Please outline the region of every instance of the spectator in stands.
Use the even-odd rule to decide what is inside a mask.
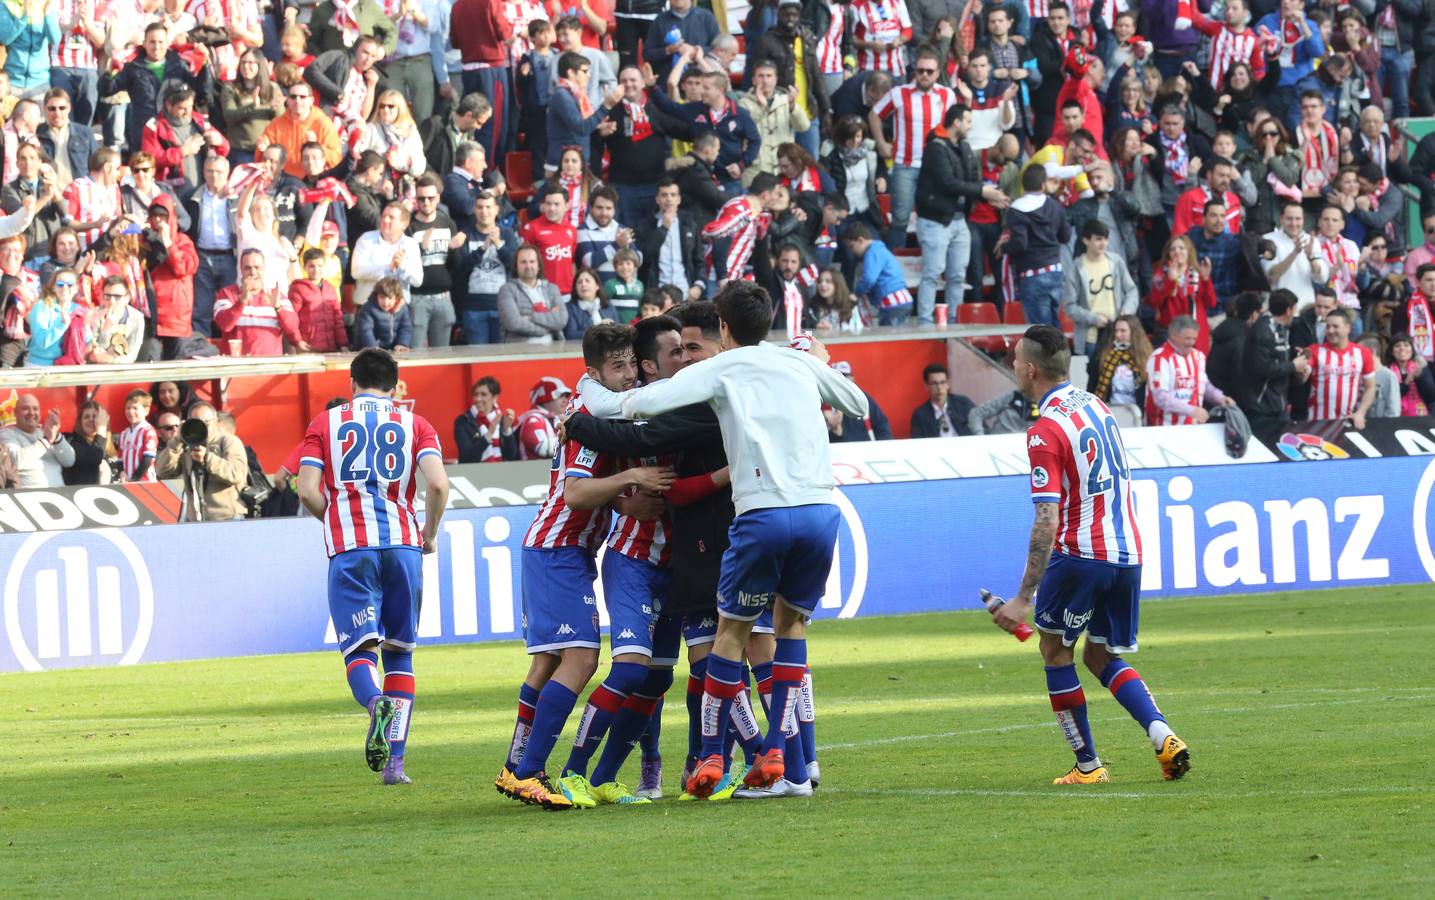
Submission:
[[[1197,323],[1198,334],[1197,345],[1203,355],[1210,347],[1210,333],[1207,323],[1208,311],[1216,305],[1216,297],[1212,281],[1209,262],[1197,262],[1190,238],[1183,236],[1174,236],[1168,240],[1153,273],[1152,287],[1144,302],[1153,309],[1158,329],[1171,329],[1176,318],[1187,317]]]
[[[604,321],[617,321],[617,314],[603,290],[597,274],[587,268],[580,268],[575,275],[571,296],[567,302],[568,320],[564,328],[564,340],[581,341],[583,335],[591,325]]]
[[[96,363],[133,363],[141,350],[146,322],[142,313],[131,304],[128,283],[123,277],[109,276],[104,279],[101,286],[102,302],[93,325],[94,338],[89,348],[88,361]]]
[[[250,183],[241,194],[237,205],[236,226],[238,251],[241,257],[249,250],[258,250],[265,258],[265,285],[281,294],[297,272],[298,254],[290,237],[283,232],[278,216],[279,200],[261,191],[259,180]],[[283,199],[292,214],[297,199],[296,192]]]
[[[154,335],[160,339],[162,359],[177,359],[193,331],[194,277],[199,267],[199,256],[193,243],[179,228],[175,211],[175,202],[168,194],[161,194],[149,207],[147,213],[147,227],[144,237],[147,266],[155,300]]]
[[[50,367],[66,352],[65,339],[76,310],[75,299],[78,289],[78,280],[75,271],[66,268],[58,270],[45,287],[37,301],[31,305],[26,318],[30,338],[27,348],[25,364],[29,367]]]
[[[1311,421],[1348,420],[1355,430],[1363,430],[1376,393],[1374,356],[1365,347],[1352,343],[1351,335],[1354,313],[1347,308],[1336,306],[1325,315],[1325,341],[1307,349],[1311,359],[1308,416]]]
[[[465,233],[465,242],[459,249],[459,263],[454,277],[456,312],[467,344],[499,343],[504,340],[498,314],[498,293],[508,279],[520,241],[513,231],[498,225],[498,205],[492,193],[482,192],[474,202],[474,223]]]
[[[399,279],[388,276],[379,279],[374,285],[367,300],[357,313],[355,323],[355,349],[370,347],[379,347],[395,352],[407,352],[412,345],[412,319],[408,304],[405,300],[406,287]]]
[[[1234,405],[1234,401],[1209,382],[1206,369],[1206,355],[1197,345],[1200,328],[1196,320],[1188,315],[1178,315],[1170,322],[1167,342],[1147,360],[1146,421],[1148,425],[1182,425],[1206,423],[1210,416],[1206,407],[1211,404]]]
[[[1214,199],[1207,202],[1203,208],[1201,224],[1187,232],[1198,267],[1207,264],[1217,307],[1224,309],[1234,297],[1237,284],[1237,269],[1241,259],[1241,239],[1229,229],[1228,208],[1222,199]],[[1220,166],[1219,160],[1213,166]]]
[[[219,289],[237,281],[237,267],[234,253],[237,239],[235,200],[229,186],[230,164],[224,157],[213,156],[206,159],[204,167],[204,184],[185,198],[191,225],[190,235],[198,253],[199,265],[194,275],[194,305],[191,324],[193,332],[206,337],[211,336],[214,298]]]
[[[970,434],[970,415],[974,407],[972,401],[964,395],[951,393],[948,371],[944,365],[933,363],[923,369],[923,379],[929,399],[914,409],[910,422],[910,434],[911,438],[950,437]]]
[[[539,193],[541,215],[528,223],[520,233],[523,240],[537,249],[541,255],[545,280],[557,287],[565,302],[571,290],[575,266],[577,233],[568,216],[568,192],[561,184],[549,183]]]
[[[229,340],[240,340],[242,356],[281,356],[284,351],[283,342],[286,338],[300,349],[307,349],[299,333],[297,318],[287,298],[269,282],[264,254],[255,248],[242,252],[240,260],[240,283],[223,288],[217,295],[214,310],[215,327]]]
[[[913,300],[906,286],[906,277],[899,263],[884,243],[875,239],[865,224],[856,221],[844,231],[843,240],[852,256],[862,265],[862,275],[853,289],[853,293],[866,299],[878,313],[881,326],[904,324],[911,312]]]
[[[1079,356],[1093,352],[1106,329],[1121,316],[1135,315],[1139,304],[1139,292],[1123,260],[1108,250],[1110,233],[1106,225],[1094,217],[1085,223],[1080,235],[1085,251],[1073,261],[1063,298],[1063,310],[1076,325],[1073,337],[1073,353]]]
[[[74,431],[67,438],[74,451],[75,459],[71,465],[63,467],[62,475],[65,486],[108,484],[111,480],[110,461],[116,458],[116,452],[112,442],[109,427],[109,415],[102,405],[93,400],[88,400],[81,406]]]
[[[125,397],[124,414],[127,427],[115,438],[119,459],[118,480],[125,482],[154,482],[158,480],[156,465],[159,442],[158,431],[146,419],[152,405],[151,395],[141,389],[133,389]]]
[[[517,64],[515,88],[518,98],[519,112],[518,130],[523,136],[523,146],[532,158],[534,171],[540,172],[547,153],[547,113],[555,87],[557,61],[563,52],[556,46],[556,34],[552,25],[544,19],[534,19],[528,23],[527,29],[529,49]]]
[[[1399,382],[1399,416],[1428,416],[1431,408],[1435,406],[1435,377],[1428,362],[1415,351],[1413,342],[1408,334],[1396,334],[1391,341],[1386,363]]]
[[[1143,425],[1146,382],[1146,364],[1153,350],[1138,316],[1129,314],[1118,317],[1103,334],[1101,344],[1092,352],[1088,368],[1088,390],[1106,403],[1123,427]]]
[[[662,111],[648,95],[641,70],[628,66],[619,73],[618,82],[623,92],[623,100],[609,111],[609,118],[616,123],[616,129],[604,139],[610,160],[608,181],[617,193],[617,217],[621,221],[633,226],[653,215],[656,205],[656,188],[654,174],[663,171],[664,165],[671,157],[669,137],[690,135],[690,128],[679,120]]]
[[[466,229],[473,223],[471,218],[475,199],[479,193],[485,190],[484,180],[487,164],[487,157],[482,145],[475,142],[465,142],[457,148],[453,170],[444,175],[441,199],[449,214],[460,228]]]
[[[157,115],[162,87],[174,83],[182,83],[207,105],[213,92],[211,69],[203,65],[196,69],[171,47],[171,34],[166,25],[160,22],[153,22],[145,28],[141,53],[124,65],[117,74],[108,79],[100,93],[110,97],[122,93],[128,97],[124,143],[131,153],[141,149],[143,131],[147,123]]]
[[[552,458],[559,444],[556,428],[558,418],[566,407],[572,394],[571,390],[560,378],[544,375],[533,387],[530,392],[531,407],[517,418],[515,429],[518,435],[519,459],[533,459]]]
[[[751,116],[729,98],[730,81],[725,73],[711,72],[701,76],[700,100],[676,104],[664,94],[656,92],[650,95],[664,111],[680,119],[691,128],[693,134],[714,133],[720,139],[715,171],[724,191],[733,198],[742,192],[744,170],[756,163],[761,147],[761,137]],[[678,62],[668,80],[669,92],[672,96],[680,96],[680,82],[690,60],[684,59]],[[696,48],[689,53],[697,55]]]
[[[452,273],[456,270],[466,236],[448,215],[439,209],[441,183],[436,175],[427,172],[418,181],[415,197],[417,209],[409,223],[407,232],[419,245],[422,260],[423,280],[411,290],[409,306],[413,320],[415,347],[420,348],[449,346],[456,317],[452,295]]]
[[[83,246],[88,249],[100,239],[101,232],[123,208],[118,186],[120,162],[119,154],[111,148],[101,148],[90,157],[87,176],[73,181],[64,189],[63,194],[71,226],[80,234]]]
[[[315,89],[305,81],[288,88],[284,115],[274,118],[266,127],[256,144],[256,149],[262,153],[271,145],[282,147],[285,154],[284,172],[298,179],[304,176],[300,155],[303,145],[311,141],[319,143],[323,147],[326,164],[330,167],[337,166],[342,158],[342,142],[334,121],[315,105]]]
[[[808,114],[799,103],[794,89],[778,87],[777,63],[764,59],[753,68],[752,89],[740,96],[739,105],[751,118],[758,135],[758,151],[756,159],[745,171],[779,174],[777,152],[782,144],[793,142],[797,135],[805,133],[812,124]]]
[[[384,61],[383,86],[411,99],[414,119],[424,120],[433,114],[436,84],[436,69],[444,70],[443,52],[447,47],[448,29],[439,27],[441,23],[437,0],[406,0],[400,3],[394,17],[397,33],[397,40],[391,55]]]
[[[658,183],[656,198],[657,214],[637,224],[637,245],[641,255],[642,266],[640,272],[644,284],[649,286],[674,285],[687,294],[688,299],[700,299],[705,287],[701,230],[697,217],[682,209],[685,197],[674,178],[665,175]],[[715,150],[716,136],[706,136],[710,148]]]
[[[372,114],[364,127],[357,131],[358,136],[350,153],[356,157],[366,151],[371,150],[383,156],[388,164],[390,175],[399,185],[395,194],[407,198],[412,193],[414,180],[424,173],[427,165],[417,124],[403,95],[394,90],[386,90],[379,94]]]
[[[1412,292],[1418,289],[1418,272],[1420,268],[1427,264],[1435,263],[1435,211],[1422,214],[1421,218],[1424,241],[1421,246],[1410,251],[1406,257],[1404,265],[1404,270],[1409,288]]]
[[[575,53],[587,61],[590,67],[590,76],[585,87],[590,107],[596,108],[602,104],[605,97],[618,83],[608,56],[596,44],[588,45],[585,40],[585,24],[583,16],[570,14],[558,16],[553,23],[556,43],[555,49],[560,54]],[[555,10],[555,15],[562,10]]]
[[[334,285],[325,277],[325,252],[318,248],[308,248],[302,255],[303,277],[292,282],[288,290],[288,297],[298,322],[299,340],[294,343],[297,349],[321,353],[348,350],[348,343],[339,296]]]
[[[635,237],[633,229],[618,222],[615,217],[618,199],[613,189],[604,186],[594,189],[589,196],[587,215],[577,233],[576,256],[579,265],[593,269],[603,280],[614,275],[614,257],[620,251],[635,247]]]
[[[585,57],[577,53],[567,52],[560,57],[557,66],[558,75],[547,116],[547,135],[548,147],[545,159],[545,173],[557,172],[562,149],[573,146],[581,151],[586,166],[589,159],[593,135],[605,137],[616,131],[616,122],[607,119],[608,114],[621,100],[624,92],[615,84],[602,96],[601,103],[596,106],[591,102],[588,87],[592,66]]]
[[[168,196],[174,204],[178,228],[186,233],[193,227],[189,216],[170,182],[156,180],[156,164],[153,157],[142,151],[131,156],[129,162],[129,176],[120,183],[121,202],[124,213],[142,219],[147,217],[149,208],[159,196]],[[186,196],[193,195],[202,185],[184,187]]]
[[[187,446],[180,436],[173,437],[159,452],[156,465],[160,479],[179,478],[183,483],[181,522],[226,521],[242,518],[246,512],[239,493],[248,481],[248,463],[244,446],[238,437],[226,433],[219,427],[215,410],[209,403],[199,402],[191,407],[189,416],[204,423],[207,435],[205,443]]]
[[[141,149],[156,161],[155,178],[160,181],[169,183],[179,190],[192,191],[202,182],[202,161],[212,154],[227,157],[230,148],[227,139],[201,114],[195,112],[195,93],[185,85],[166,89],[163,95],[161,112],[145,124],[142,134]]]
[[[1291,391],[1291,381],[1304,382],[1310,375],[1310,361],[1303,348],[1292,358],[1293,336],[1291,329],[1295,314],[1295,297],[1289,290],[1278,290],[1270,293],[1267,310],[1246,331],[1246,342],[1241,355],[1241,380],[1236,396],[1256,438],[1269,443],[1277,439],[1291,421],[1287,398]]]
[[[514,277],[503,285],[497,296],[497,306],[504,342],[548,343],[562,339],[568,316],[568,308],[556,286],[543,278],[538,248],[525,243],[516,250],[514,265]]]
[[[660,81],[666,80],[676,58],[694,57],[711,44],[723,29],[709,10],[694,6],[693,0],[669,0],[668,7],[657,15],[649,26],[644,44],[644,56]]]
[[[783,0],[779,3],[776,24],[765,33],[751,51],[756,65],[769,60],[775,67],[778,86],[793,93],[795,106],[809,118],[809,128],[797,133],[797,140],[812,157],[819,153],[821,125],[824,121],[830,122],[831,113],[827,85],[822,75],[818,37],[803,21],[803,3],[799,0]]]
[[[304,71],[303,77],[315,92],[317,101],[332,119],[342,145],[352,146],[352,142],[375,111],[380,73],[378,65],[393,49],[391,41],[383,42],[373,35],[361,35],[349,46],[322,51]]]
[[[50,88],[43,96],[44,123],[35,132],[40,147],[49,158],[56,174],[55,183],[61,191],[71,181],[84,175],[90,155],[101,146],[98,139],[87,123],[74,121],[71,116],[72,103],[70,95],[60,88]]]
[[[18,146],[15,157],[16,177],[0,190],[0,212],[9,215],[18,212],[29,198],[34,198],[33,218],[21,234],[25,241],[27,259],[33,259],[44,255],[46,246],[53,235],[65,227],[68,215],[53,166],[43,161],[40,148],[32,144],[26,143]]]
[[[1244,385],[1242,361],[1249,330],[1261,315],[1264,304],[1262,296],[1254,292],[1244,292],[1234,298],[1228,308],[1228,313],[1212,332],[1211,346],[1207,361],[1207,373],[1212,383],[1224,393],[1239,401]]]
[[[688,210],[699,227],[715,218],[718,212],[729,198],[723,189],[716,166],[721,146],[718,136],[712,132],[703,132],[694,137],[691,151],[683,157],[669,163],[668,168],[679,189],[683,206]]]
[[[508,47],[515,37],[514,28],[501,5],[485,0],[457,0],[451,12],[450,42],[460,55],[463,69],[462,86],[464,95],[476,93],[488,98],[493,105],[493,116],[479,128],[478,141],[493,158],[501,160],[508,149],[509,132],[513,129],[512,119],[514,102]]]
[[[1375,361],[1374,372],[1375,398],[1368,413],[1368,418],[1394,418],[1402,415],[1401,410],[1402,385],[1401,380],[1394,370],[1383,363],[1388,355],[1384,345],[1384,338],[1377,334],[1367,334],[1360,339],[1358,344],[1372,355]]]
[[[451,171],[455,166],[457,152],[464,143],[473,142],[478,129],[492,114],[492,109],[486,97],[476,93],[468,93],[448,112],[432,116],[419,122],[419,133],[429,170],[442,176]]]
[[[925,144],[930,131],[958,101],[956,93],[946,86],[937,83],[940,70],[940,54],[933,48],[923,47],[917,50],[912,83],[894,87],[872,107],[868,114],[868,126],[880,156],[892,163],[890,184],[891,198],[891,224],[886,236],[886,243],[893,248],[905,247],[910,216],[914,209]],[[882,133],[882,120],[892,117],[895,137],[890,143]]]
[[[516,415],[512,409],[501,409],[498,404],[501,388],[499,381],[491,376],[482,376],[471,388],[471,405],[454,420],[454,434],[459,463],[497,462],[518,459],[518,435],[515,429]]]
[[[196,399],[194,392],[186,382],[161,381],[154,383],[148,392],[152,399],[151,421],[158,421],[158,417],[166,413],[172,413],[182,419],[187,415],[188,406]]]
[[[1410,336],[1417,355],[1428,362],[1435,361],[1435,264],[1425,262],[1414,271],[1415,289],[1394,311],[1390,325],[1392,331],[1405,333]]]
[[[309,20],[311,35],[308,46],[319,54],[354,46],[358,37],[370,37],[380,44],[380,49],[392,50],[397,40],[397,23],[385,12],[389,7],[379,0],[356,0],[351,4],[345,4],[347,16],[340,16],[340,3],[335,0],[323,0],[313,10]]]
[[[1326,284],[1330,276],[1329,266],[1317,249],[1314,240],[1305,230],[1305,213],[1300,201],[1288,200],[1281,207],[1280,228],[1264,236],[1275,245],[1275,258],[1263,260],[1262,264],[1272,290],[1283,289],[1289,290],[1297,297],[1297,306],[1301,307],[1313,301],[1315,284]]]
[[[411,288],[423,282],[422,254],[416,239],[404,233],[412,217],[408,208],[399,202],[390,202],[384,208],[379,220],[379,229],[361,235],[354,246],[351,269],[355,285],[352,299],[355,305],[363,305],[379,279],[389,277],[397,279],[406,296]]]
[[[250,47],[241,54],[238,61],[236,78],[221,85],[219,99],[221,117],[231,145],[230,154],[235,164],[244,164],[253,160],[259,138],[270,121],[284,112],[285,91],[270,79],[270,67],[258,47]]]
[[[259,194],[270,199],[273,205],[273,215],[278,235],[292,242],[299,238],[297,214],[300,195],[305,189],[303,175],[295,176],[286,171],[289,159],[288,151],[281,145],[275,144],[264,148],[257,161],[264,167],[264,177],[251,180],[248,184],[258,184]],[[241,225],[249,208],[243,201],[243,191],[236,209],[236,217]],[[239,251],[244,249],[244,229],[240,228],[239,237]],[[301,146],[299,160],[301,173],[303,169],[303,151]]]
[[[28,488],[60,487],[63,483],[63,467],[74,465],[75,451],[60,429],[60,414],[58,409],[51,409],[42,422],[39,399],[31,393],[19,396],[15,409],[15,423],[0,429],[0,445],[6,449],[17,473],[19,487]]]
[[[1161,110],[1158,131],[1146,138],[1146,144],[1156,151],[1148,156],[1148,170],[1159,187],[1161,203],[1168,222],[1174,219],[1178,199],[1193,184],[1202,170],[1203,163],[1212,158],[1211,148],[1205,137],[1188,125],[1186,114],[1180,106],[1171,103]]]
[[[1024,433],[1038,417],[1039,407],[1016,389],[996,396],[972,409],[968,417],[968,433],[973,435],[1019,433]]]
[[[1063,249],[1071,238],[1071,228],[1064,209],[1050,194],[1061,186],[1048,165],[1031,165],[1022,174],[1023,195],[1009,206],[1007,220],[1010,237],[1001,245],[1011,260],[1012,271],[1017,279],[1018,295],[1028,323],[1059,326],[1059,307],[1065,284],[1061,263]]]

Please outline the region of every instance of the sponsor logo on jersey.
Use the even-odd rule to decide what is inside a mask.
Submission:
[[[1045,488],[1049,482],[1049,475],[1044,467],[1038,466],[1033,469],[1031,475],[1031,481],[1033,486],[1037,488]]]

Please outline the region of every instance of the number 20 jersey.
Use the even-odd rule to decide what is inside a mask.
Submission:
[[[1067,383],[1054,388],[1041,402],[1039,418],[1027,431],[1031,499],[1035,502],[1058,502],[1059,521],[1054,550],[1064,555],[1131,567],[1141,564],[1141,541],[1136,518],[1129,469],[1119,428],[1108,407],[1098,398]]]
[[[442,452],[437,434],[425,419],[383,397],[359,394],[350,402],[320,414],[311,422],[304,439],[301,464],[319,468],[323,474],[322,485],[326,500],[325,539],[329,556],[356,549],[420,547],[422,538],[414,506],[419,458],[431,454],[442,461]]]

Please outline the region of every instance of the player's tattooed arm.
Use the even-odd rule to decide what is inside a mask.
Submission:
[[[1029,603],[1033,597],[1048,565],[1054,542],[1058,521],[1058,504],[1053,502],[1039,502],[1035,504],[1035,518],[1031,529],[1026,567],[1022,582],[1016,598],[1024,604]]]

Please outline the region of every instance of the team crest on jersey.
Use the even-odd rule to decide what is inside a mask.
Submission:
[[[1049,479],[1049,475],[1044,467],[1038,466],[1033,469],[1031,475],[1031,481],[1033,486],[1037,488],[1042,488],[1048,485]]]

